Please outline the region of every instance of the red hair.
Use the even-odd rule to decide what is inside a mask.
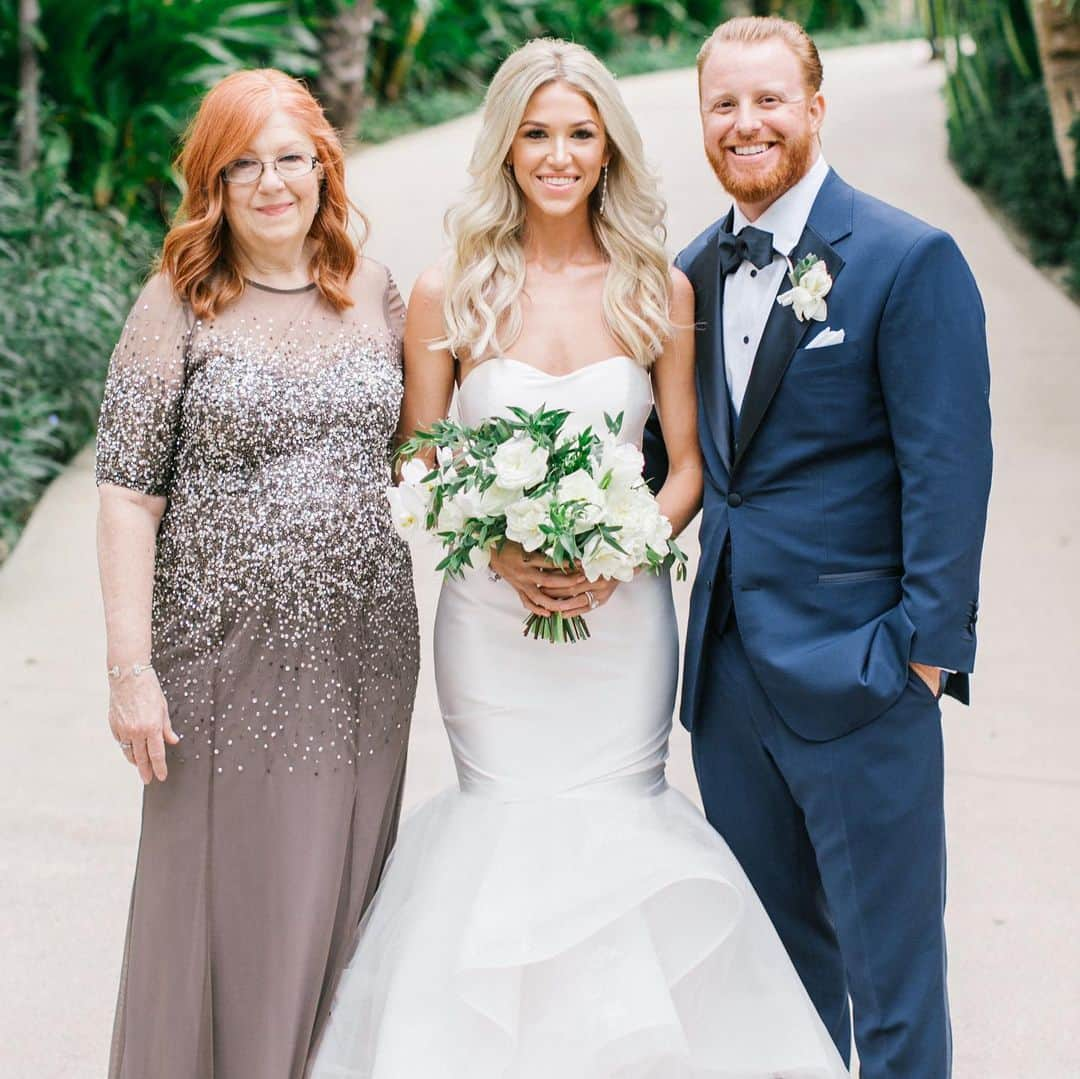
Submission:
[[[730,19],[718,26],[703,44],[697,56],[697,72],[700,85],[702,71],[715,45],[722,42],[755,43],[777,38],[783,41],[797,57],[802,67],[806,85],[811,94],[815,94],[820,90],[823,79],[823,67],[817,47],[812,38],[799,23],[777,16],[739,16]]]
[[[225,195],[222,169],[243,153],[276,110],[285,111],[312,140],[324,173],[318,209],[308,235],[316,247],[311,262],[312,278],[325,299],[339,312],[353,304],[347,286],[356,266],[359,251],[349,231],[350,204],[345,184],[342,142],[305,84],[274,68],[234,72],[212,88],[205,96],[186,133],[177,163],[185,183],[185,194],[162,248],[160,268],[169,275],[179,297],[190,303],[197,317],[209,319],[240,296],[245,282],[234,257],[224,210]],[[365,236],[368,221],[357,212]]]

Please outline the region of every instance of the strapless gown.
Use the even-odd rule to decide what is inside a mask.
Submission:
[[[311,1075],[317,1079],[830,1079],[848,1075],[750,883],[724,842],[689,801],[665,783],[665,762],[677,687],[678,638],[669,579],[640,574],[588,617],[589,641],[555,646],[521,636],[525,611],[509,585],[478,571],[443,585],[434,629],[438,696],[460,783],[417,810],[404,825],[342,981]],[[488,360],[469,374],[458,396],[463,422],[470,425],[513,406],[570,408],[573,423],[603,429],[603,413],[625,413],[621,437],[639,443],[652,403],[650,376],[630,359],[620,355],[558,377],[507,357]]]

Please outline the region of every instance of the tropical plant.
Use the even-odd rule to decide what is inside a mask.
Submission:
[[[106,365],[124,317],[149,264],[157,237],[142,227],[94,209],[88,200],[41,172],[34,182],[0,169],[0,320],[0,562],[12,544],[42,488],[93,435]]]
[[[1080,112],[1080,0],[1031,0],[1031,9],[1054,130],[1055,142],[1065,175],[1071,182],[1076,176],[1077,143],[1071,132]]]
[[[227,73],[245,66],[268,64],[302,75],[316,72],[319,40],[305,27],[286,0],[237,3],[233,0],[104,0],[42,0],[38,56],[42,73],[43,139],[54,161],[66,159],[71,186],[89,194],[97,207],[115,207],[126,213],[147,209],[167,216],[177,195],[171,166],[178,138],[204,91]],[[0,72],[16,73],[17,33],[12,33],[18,0],[0,0]],[[0,123],[11,126],[17,105],[11,74],[0,75]]]
[[[947,71],[946,92],[950,152],[963,179],[987,192],[1028,237],[1035,261],[1072,264],[1072,282],[1080,287],[1080,192],[1067,179],[1060,158],[1043,78],[1040,49],[1027,0],[928,0],[928,15],[941,38]]]

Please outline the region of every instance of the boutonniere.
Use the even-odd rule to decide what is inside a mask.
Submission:
[[[833,280],[823,260],[811,252],[793,266],[789,258],[789,279],[793,287],[777,297],[777,302],[783,306],[792,306],[798,321],[812,320],[821,322],[827,318],[827,306],[825,298],[832,288]]]

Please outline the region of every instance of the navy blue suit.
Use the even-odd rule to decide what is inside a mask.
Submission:
[[[945,691],[965,702],[975,653],[979,570],[991,470],[989,376],[982,302],[968,266],[950,236],[850,187],[830,170],[791,260],[811,253],[825,260],[833,279],[826,324],[845,331],[844,343],[814,350],[805,347],[826,323],[800,322],[791,307],[772,306],[736,424],[731,408],[723,358],[723,278],[718,268],[717,222],[677,257],[695,290],[699,429],[706,474],[699,568],[691,595],[681,719],[693,735],[695,764],[707,814],[745,866],[842,1054],[849,1050],[847,999],[850,992],[864,1079],[938,1079],[950,1073],[949,1023],[945,990],[943,769],[938,701],[909,668],[910,660],[956,670]],[[648,473],[659,480],[667,469],[656,424],[645,439]]]

